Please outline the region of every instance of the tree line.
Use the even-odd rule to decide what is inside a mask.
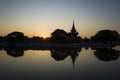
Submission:
[[[13,43],[18,42],[29,42],[27,43],[33,42],[48,43],[118,43],[116,42],[120,43],[120,36],[118,32],[114,30],[101,30],[99,31],[94,35],[89,38],[85,37],[86,38],[83,38],[79,36],[78,37],[78,33],[68,33],[62,29],[58,29],[54,30],[51,34],[51,36],[44,39],[43,37],[34,36],[32,37],[25,36],[23,32],[21,32],[15,31],[10,33],[5,36],[0,36],[0,42],[9,42]]]

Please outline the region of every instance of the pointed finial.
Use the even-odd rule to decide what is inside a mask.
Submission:
[[[73,54],[72,53],[71,57],[73,65],[73,69],[75,65],[76,56]]]
[[[75,33],[76,31],[74,23],[74,19],[73,18],[73,23],[71,31],[71,33]]]
[[[73,20],[73,26],[74,24],[74,18]]]
[[[75,65],[75,60],[73,60],[73,69]]]

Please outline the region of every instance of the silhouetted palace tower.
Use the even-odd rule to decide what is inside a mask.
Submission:
[[[76,38],[78,34],[78,33],[75,28],[74,21],[73,19],[73,23],[72,28],[70,33],[71,37],[72,37]]]

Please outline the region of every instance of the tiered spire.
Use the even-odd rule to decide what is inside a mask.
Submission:
[[[74,23],[74,19],[73,21],[73,27],[72,25],[71,33],[75,33],[76,31]]]
[[[77,37],[78,33],[75,28],[74,21],[73,19],[73,23],[71,31],[71,36],[76,37]]]

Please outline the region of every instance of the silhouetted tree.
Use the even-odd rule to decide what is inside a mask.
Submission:
[[[0,36],[0,42],[5,42],[5,38],[2,36]]]
[[[82,41],[82,39],[79,35],[76,39],[77,44],[78,43],[81,43]]]
[[[119,54],[115,49],[114,51],[111,47],[110,49],[108,48],[99,48],[98,50],[97,48],[95,52],[94,50],[94,54],[99,60],[104,61],[108,61],[117,60],[119,58]]]
[[[13,32],[7,35],[6,37],[6,41],[15,42],[20,42],[24,41],[24,33],[15,31],[16,32]]]
[[[119,36],[118,32],[109,30],[102,30],[98,32],[93,36],[91,37],[91,41],[96,42],[112,42],[118,40]]]
[[[60,29],[57,29],[51,33],[51,37],[53,41],[54,40],[58,42],[61,41],[59,42],[64,42],[66,40],[67,34],[64,30]]]
[[[90,41],[86,36],[83,40],[84,43],[89,43]]]

